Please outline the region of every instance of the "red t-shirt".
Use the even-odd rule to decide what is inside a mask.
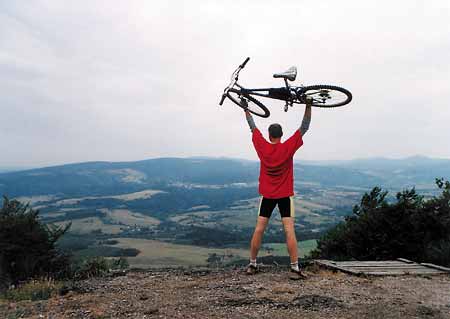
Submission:
[[[275,199],[294,195],[293,178],[293,157],[295,153],[303,144],[301,133],[298,129],[289,139],[282,143],[272,144],[266,141],[259,130],[255,128],[252,135],[252,140],[260,161],[259,192],[263,197]]]

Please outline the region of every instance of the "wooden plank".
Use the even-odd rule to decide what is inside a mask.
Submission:
[[[349,264],[351,265],[343,264],[337,264],[338,266],[345,267],[387,267],[387,268],[391,267],[395,267],[399,268],[403,267],[408,268],[412,268],[416,267],[421,268],[427,268],[419,264],[358,264]]]
[[[414,269],[408,268],[390,268],[392,269],[384,268],[368,268],[364,269],[356,268],[346,268],[354,271],[365,272],[376,272],[380,271],[387,272],[391,271],[392,272],[400,271],[405,272],[431,272],[429,273],[443,272],[441,271],[436,269],[428,268],[422,267],[424,268],[412,268]]]
[[[406,266],[411,265],[421,265],[418,263],[408,263],[397,261],[362,261],[360,262],[337,262],[335,263],[341,265],[345,266],[362,265],[398,265],[398,266],[402,265]]]
[[[409,263],[414,263],[416,262],[403,258],[397,258],[397,260],[402,262]]]
[[[351,268],[356,270],[365,271],[372,271],[383,270],[381,269],[388,271],[393,270],[412,271],[416,270],[433,269],[432,267],[428,268],[420,264],[415,263],[411,264],[408,264],[404,263],[400,265],[392,264],[383,264],[373,265],[375,264],[367,265],[358,265],[344,266],[347,268]]]
[[[444,274],[450,272],[449,268],[439,266],[431,264],[420,264],[409,261],[371,261],[357,262],[359,261],[338,262],[327,260],[315,260],[315,263],[322,266],[354,275],[360,275],[364,274],[368,275],[381,276],[414,275],[433,275]]]
[[[359,264],[364,263],[391,263],[400,264],[404,264],[406,263],[401,261],[395,260],[377,260],[375,261],[334,261],[332,262],[339,263],[355,263]],[[408,262],[407,264],[409,264]]]
[[[332,262],[330,262],[326,260],[315,260],[315,263],[327,267],[325,268],[329,268],[342,271],[342,272],[347,273],[354,275],[360,275],[361,273],[362,272],[350,270],[344,267],[341,267]]]
[[[420,264],[426,267],[437,269],[442,271],[450,273],[450,268],[445,267],[429,263],[422,263]]]
[[[416,272],[424,271],[435,272],[443,272],[441,271],[436,269],[426,268],[355,268],[345,267],[345,269],[348,269],[352,271],[359,272],[365,272],[380,271],[384,271],[386,272],[391,271]]]
[[[365,264],[360,263],[344,264],[340,263],[336,263],[336,265],[343,267],[400,267],[417,266],[421,266],[418,264],[413,264],[397,263],[399,264],[392,263],[386,264],[388,263],[363,263]]]
[[[364,274],[369,275],[411,275],[433,275],[444,274],[444,272],[425,272],[423,271],[411,273],[413,272],[392,271],[390,272],[380,271],[376,271],[378,272],[368,272]]]

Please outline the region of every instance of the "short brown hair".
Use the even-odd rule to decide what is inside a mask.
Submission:
[[[268,129],[269,133],[269,136],[273,138],[281,138],[283,135],[283,133],[281,125],[277,123],[273,123],[275,124],[271,124]]]

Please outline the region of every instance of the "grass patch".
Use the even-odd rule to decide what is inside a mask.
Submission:
[[[78,257],[133,257],[139,255],[140,251],[134,248],[123,248],[107,246],[93,246],[88,248],[77,251],[75,254]],[[117,243],[119,242],[115,241],[117,245]]]
[[[80,280],[95,277],[100,277],[105,275],[113,270],[123,270],[129,268],[129,264],[126,259],[122,257],[118,258],[113,258],[96,257],[92,258],[87,258],[79,260],[78,262],[74,264],[74,274],[73,276],[75,280]]]
[[[100,218],[94,217],[90,217],[88,218],[78,219],[72,221],[72,225],[69,232],[77,234],[88,234],[92,232],[101,229],[102,233],[109,234],[117,234],[121,232],[123,226],[119,225],[115,225],[105,224]],[[62,222],[60,223],[54,223],[57,225],[61,225],[67,222]],[[68,220],[70,220],[70,216]]]
[[[140,268],[155,268],[171,266],[182,266],[186,267],[193,266],[207,266],[209,257],[213,254],[229,256],[232,255],[235,259],[248,258],[249,249],[226,248],[207,248],[195,246],[168,243],[152,240],[128,238],[116,238],[120,242],[115,247],[128,248],[136,248],[141,252],[135,257],[126,257],[131,267]],[[262,251],[262,255],[267,254]]]
[[[117,223],[118,224],[122,224],[130,226],[135,226],[133,225],[142,226],[154,226],[159,224],[160,222],[158,219],[125,209],[115,209],[111,210],[105,209],[100,209],[107,214],[109,218],[111,218],[113,224]]]
[[[58,294],[58,292],[64,285],[64,283],[60,281],[56,281],[52,279],[40,279],[38,280],[33,280],[25,283],[17,287],[9,289],[0,295],[0,299],[12,301],[31,300],[33,301],[38,300],[44,300],[48,299],[53,296]]]
[[[263,244],[262,249],[262,251],[269,252],[269,250],[271,254],[275,256],[288,256],[287,248],[285,243],[266,243],[268,244]],[[306,257],[313,250],[317,247],[317,240],[313,239],[311,240],[307,240],[298,242],[299,256],[302,257]]]

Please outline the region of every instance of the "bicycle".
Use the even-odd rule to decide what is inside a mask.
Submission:
[[[352,95],[350,91],[344,88],[332,85],[291,86],[288,81],[295,81],[297,74],[297,69],[295,66],[282,73],[274,73],[273,78],[282,78],[286,86],[275,88],[261,88],[251,89],[245,88],[238,83],[239,73],[245,66],[250,59],[248,56],[243,63],[233,72],[230,83],[224,90],[219,105],[222,105],[224,101],[227,97],[240,107],[250,112],[255,115],[265,118],[270,117],[270,112],[266,106],[253,96],[258,96],[273,99],[284,100],[285,104],[284,111],[287,112],[289,107],[291,107],[295,104],[306,104],[308,98],[311,105],[316,107],[331,108],[342,106],[348,104],[352,99]]]

